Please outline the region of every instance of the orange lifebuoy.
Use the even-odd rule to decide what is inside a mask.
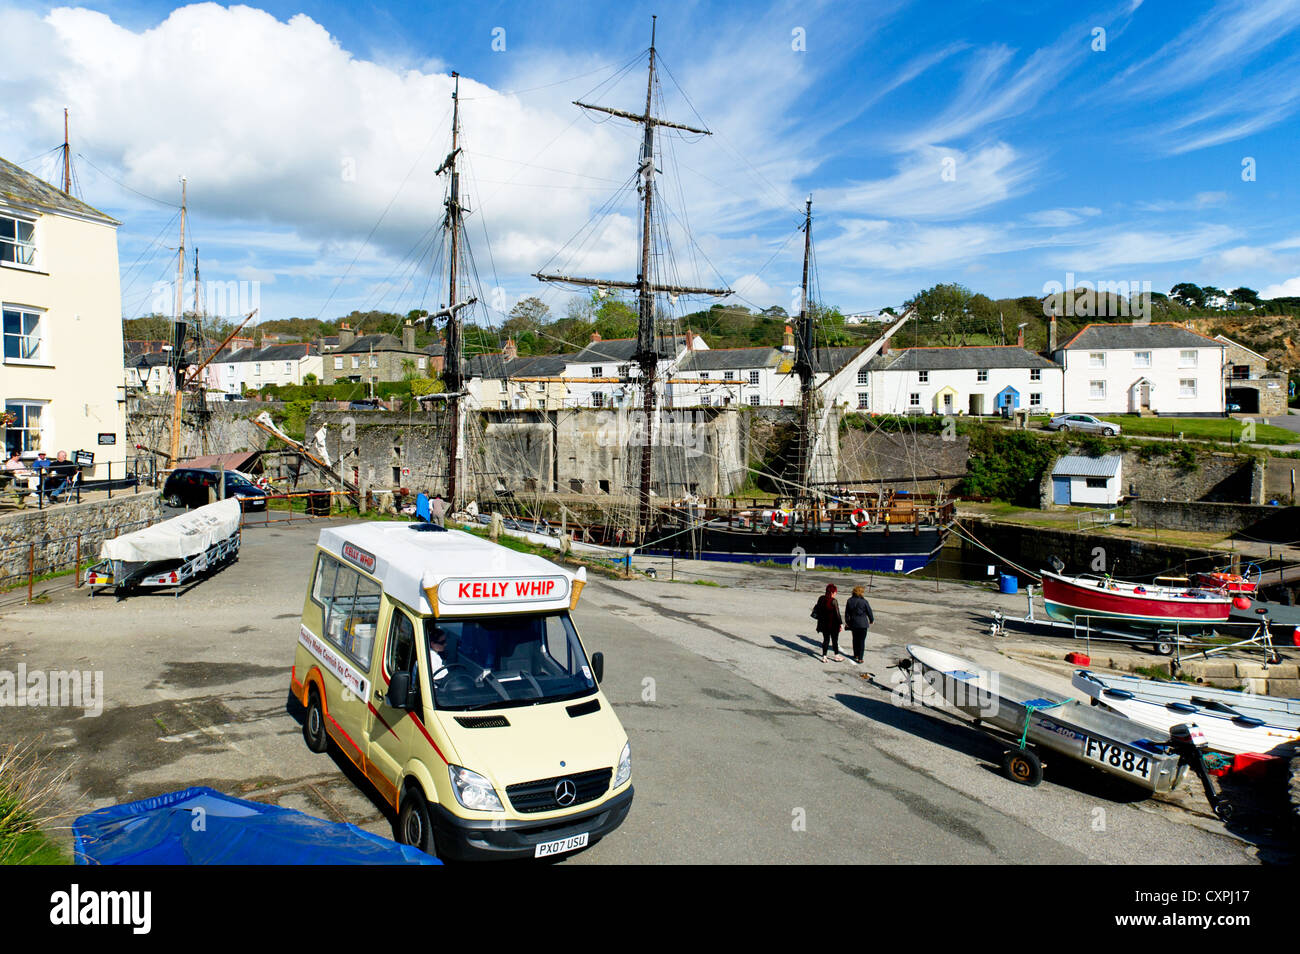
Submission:
[[[861,528],[870,524],[871,518],[869,514],[861,508],[857,508],[851,513],[849,518],[852,525],[856,528]]]

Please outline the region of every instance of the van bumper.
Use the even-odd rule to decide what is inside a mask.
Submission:
[[[458,860],[488,860],[533,857],[536,845],[585,833],[589,834],[588,846],[618,827],[628,815],[633,798],[633,789],[630,785],[627,790],[592,809],[561,818],[552,818],[539,821],[462,819],[440,805],[430,805],[430,817],[439,857]]]

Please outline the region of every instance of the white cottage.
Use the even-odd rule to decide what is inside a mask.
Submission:
[[[1171,323],[1135,324],[1089,324],[1056,352],[1056,360],[1064,369],[1064,411],[1072,413],[1107,414],[1131,413],[1176,416],[1217,416],[1225,413],[1224,388],[1225,344]]]
[[[969,347],[928,347],[884,350],[858,371],[856,410],[880,414],[991,415],[1005,407],[1040,414],[1055,414],[1061,411],[1063,369],[1047,358],[1018,346],[977,346]]]

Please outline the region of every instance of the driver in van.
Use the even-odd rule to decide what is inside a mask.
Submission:
[[[447,675],[446,663],[442,660],[446,649],[447,638],[445,632],[439,627],[435,626],[429,637],[430,672],[434,681],[439,681]]]

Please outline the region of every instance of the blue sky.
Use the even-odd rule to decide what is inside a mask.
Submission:
[[[205,278],[259,283],[261,318],[335,317],[357,307],[399,311],[438,305],[440,279],[418,255],[441,211],[442,184],[432,173],[446,150],[451,69],[461,73],[473,241],[482,282],[500,306],[537,293],[560,312],[570,292],[540,285],[528,276],[546,263],[578,272],[633,277],[636,211],[628,200],[581,232],[635,169],[638,131],[624,122],[599,123],[569,103],[580,96],[635,110],[643,102],[650,13],[658,13],[665,114],[716,133],[669,140],[661,182],[682,281],[732,285],[746,304],[790,306],[799,271],[798,214],[812,193],[821,297],[848,310],[879,309],[939,281],[959,281],[993,296],[1033,294],[1067,280],[1148,282],[1159,292],[1182,280],[1300,295],[1300,221],[1294,148],[1300,97],[1300,1],[1120,3],[1044,9],[1033,3],[898,3],[658,4],[263,4],[247,7],[137,3],[0,6],[0,154],[39,173],[54,169],[45,151],[61,140],[61,107],[70,106],[83,197],[119,218],[126,315],[150,309],[154,282],[169,278],[167,223],[175,211],[142,195],[175,203],[180,174],[189,178],[192,241],[202,248]]]

